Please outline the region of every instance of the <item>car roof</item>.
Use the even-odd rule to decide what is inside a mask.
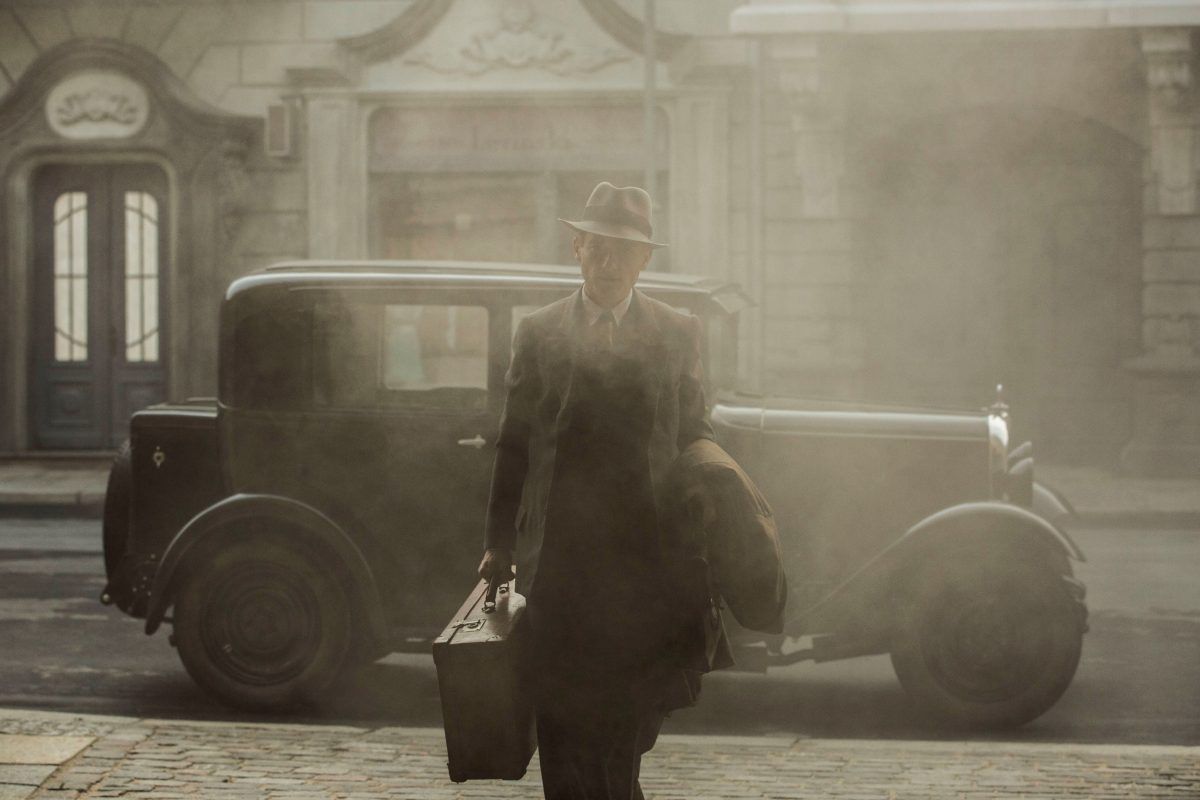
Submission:
[[[260,285],[303,287],[357,284],[369,282],[433,285],[551,288],[576,285],[582,280],[578,267],[547,264],[475,261],[403,260],[293,260],[277,263],[235,281],[230,287],[227,298]],[[646,270],[639,275],[638,286],[647,290],[697,292],[708,294],[740,293],[737,284],[715,278],[687,274],[658,272]]]

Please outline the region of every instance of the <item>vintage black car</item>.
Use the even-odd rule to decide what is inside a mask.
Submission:
[[[578,270],[555,266],[420,262],[298,262],[280,264],[233,282],[221,308],[218,397],[152,407],[133,415],[130,442],[114,462],[105,510],[104,542],[108,581],[101,600],[145,621],[148,635],[168,620],[183,663],[197,682],[223,700],[242,707],[284,708],[324,687],[349,666],[395,651],[427,651],[474,581],[512,332],[519,317],[576,289]],[[712,422],[719,442],[743,464],[773,505],[783,539],[790,589],[787,636],[767,638],[735,630],[743,663],[778,664],[889,653],[903,686],[932,714],[957,723],[993,726],[1021,724],[1041,714],[1059,698],[1076,672],[1087,613],[1071,564],[1084,556],[1056,522],[1070,507],[1033,480],[1030,445],[1010,449],[1004,409],[952,412],[786,400],[737,393],[737,313],[749,304],[735,286],[710,279],[646,272],[638,284],[645,292],[702,318]]]

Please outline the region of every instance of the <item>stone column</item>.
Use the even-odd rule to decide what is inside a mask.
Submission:
[[[1145,474],[1200,474],[1200,203],[1197,149],[1200,144],[1200,113],[1194,83],[1195,44],[1192,28],[1147,29],[1140,34],[1148,87],[1150,134],[1149,172],[1144,221],[1142,354],[1124,365],[1135,374],[1134,436],[1123,450],[1121,464],[1126,471]]]
[[[538,174],[535,179],[535,205],[537,216],[535,227],[537,239],[537,259],[544,263],[557,263],[561,260],[557,257],[559,241],[562,236],[562,224],[556,221],[559,214],[559,202],[556,172],[547,170]]]
[[[672,268],[677,271],[729,278],[729,112],[723,88],[718,87],[710,92],[678,96],[674,101],[670,118],[670,208],[671,230],[663,233],[669,236]]]
[[[366,144],[363,132],[362,113],[356,98],[339,94],[313,94],[306,99],[306,143],[309,258],[363,259],[367,253],[367,197]]]
[[[789,36],[769,39],[769,58],[775,81],[774,91],[768,90],[766,118],[765,253],[766,267],[767,385],[782,391],[843,394],[850,390],[860,364],[863,336],[856,306],[856,228],[846,187],[846,92],[840,60],[841,40],[833,36]]]

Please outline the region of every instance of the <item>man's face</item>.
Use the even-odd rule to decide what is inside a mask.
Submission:
[[[573,240],[573,248],[576,259],[580,264],[588,297],[602,307],[612,308],[624,299],[633,287],[640,273],[649,262],[653,248],[643,243],[588,233],[578,233]]]

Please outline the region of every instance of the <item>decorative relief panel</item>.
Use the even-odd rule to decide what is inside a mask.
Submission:
[[[1162,215],[1193,215],[1200,207],[1200,189],[1198,185],[1197,140],[1198,126],[1192,65],[1195,55],[1191,30],[1186,28],[1145,29],[1141,34],[1141,46],[1146,66],[1146,80],[1149,91],[1149,117],[1151,132],[1151,161],[1156,187],[1156,212]]]
[[[465,45],[449,50],[426,48],[416,51],[404,59],[404,63],[423,66],[444,74],[478,75],[497,69],[535,69],[562,76],[594,72],[614,63],[631,60],[632,53],[619,49],[583,45],[570,39],[561,25],[540,13],[532,0],[500,0],[481,26],[469,34]]]
[[[64,79],[48,93],[45,108],[47,120],[53,130],[65,138],[73,139],[128,138],[140,132],[148,120],[150,108],[149,98],[142,85],[122,73],[110,71],[89,71],[74,74]]]
[[[845,177],[845,101],[844,88],[838,77],[841,71],[836,56],[814,40],[793,39],[772,44],[771,54],[778,68],[778,87],[788,101],[795,145],[795,172],[801,183],[803,216],[811,218],[836,218],[844,214],[842,185]]]
[[[228,247],[234,240],[244,221],[246,212],[250,204],[251,185],[247,169],[247,149],[244,143],[230,140],[222,144],[217,180],[219,215],[219,233],[222,247]]]

